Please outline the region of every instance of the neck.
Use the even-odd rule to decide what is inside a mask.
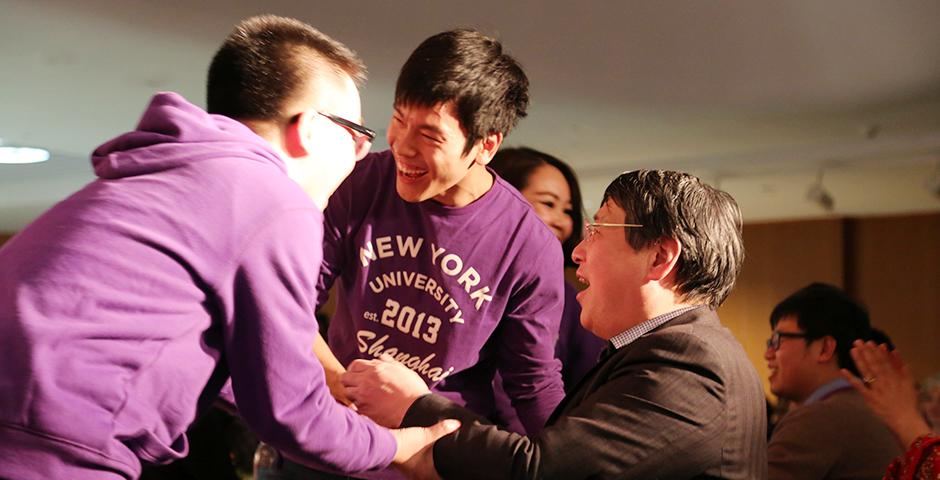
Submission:
[[[247,126],[257,135],[267,141],[275,152],[284,161],[288,176],[302,187],[302,188],[321,211],[325,209],[331,193],[322,188],[322,183],[318,178],[319,173],[314,167],[313,163],[303,158],[296,158],[288,154],[284,146],[284,130],[271,122],[250,120],[238,120]]]
[[[791,399],[795,404],[800,405],[804,404],[810,397],[822,387],[835,380],[842,378],[838,370],[834,370],[828,365],[821,365],[818,371],[818,374],[807,390],[798,398]]]
[[[839,372],[839,370],[827,366],[827,367],[821,369],[813,390],[814,392],[825,385],[833,381],[843,378]]]
[[[683,308],[697,306],[701,305],[687,301],[672,290],[660,288],[649,288],[641,303],[642,321],[648,320],[667,313]]]
[[[458,207],[462,207],[474,202],[488,192],[492,187],[494,183],[493,175],[488,172],[486,167],[477,163],[473,163],[464,178],[448,190],[432,199],[446,206]]]

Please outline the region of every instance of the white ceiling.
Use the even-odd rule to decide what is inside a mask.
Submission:
[[[0,231],[13,231],[92,178],[86,155],[100,143],[132,127],[153,92],[172,89],[203,105],[205,72],[213,52],[239,18],[266,12],[297,17],[314,25],[358,51],[371,70],[363,94],[366,123],[384,131],[398,68],[413,48],[429,35],[458,26],[472,26],[498,37],[526,68],[532,84],[530,113],[506,143],[539,148],[569,161],[580,174],[590,210],[594,209],[605,184],[622,170],[643,167],[685,169],[727,190],[737,198],[747,221],[824,216],[940,211],[940,195],[932,195],[925,185],[940,172],[940,2],[899,0],[581,1],[424,1],[414,0],[339,2],[300,0],[249,1],[35,0],[0,0],[0,136],[6,144],[43,146],[53,151],[52,161],[35,165],[0,165]],[[822,170],[822,182],[836,200],[831,214],[806,199],[806,192]]]

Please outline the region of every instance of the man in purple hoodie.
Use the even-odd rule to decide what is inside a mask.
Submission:
[[[331,193],[369,149],[373,133],[357,123],[361,113],[357,82],[362,80],[363,65],[348,48],[297,20],[263,15],[239,23],[213,59],[208,78],[208,113],[172,93],[156,94],[135,130],[103,144],[91,156],[97,179],[52,208],[0,249],[0,469],[0,478],[137,478],[143,462],[164,463],[187,455],[186,427],[213,401],[228,378],[241,414],[260,438],[296,458],[346,472],[359,472],[403,461],[453,425],[440,424],[431,429],[386,430],[334,401],[324,381],[324,371],[313,355],[315,293],[321,259],[322,211]]]

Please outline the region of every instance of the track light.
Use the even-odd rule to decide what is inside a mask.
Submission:
[[[925,183],[925,186],[932,195],[940,199],[940,158],[937,159],[936,165],[931,175],[930,175]]]
[[[807,191],[806,198],[812,202],[822,207],[825,211],[830,212],[834,210],[834,199],[831,193],[824,187],[822,182],[823,178],[823,170],[820,169],[814,182]]]

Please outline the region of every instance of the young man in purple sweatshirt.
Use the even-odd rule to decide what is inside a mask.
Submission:
[[[483,415],[494,414],[493,377],[497,369],[524,429],[535,434],[564,395],[560,366],[554,354],[564,297],[561,245],[518,192],[486,167],[517,120],[525,115],[528,102],[528,80],[518,63],[503,51],[500,42],[473,30],[453,30],[432,36],[419,45],[402,67],[396,86],[394,112],[388,128],[389,151],[367,156],[333,195],[325,212],[324,258],[319,286],[321,305],[334,283],[338,285],[337,309],[330,322],[327,350],[322,344],[318,350],[329,376],[338,377],[352,360],[377,358],[385,353],[414,370],[435,391]]]
[[[173,93],[156,94],[135,130],[101,145],[91,156],[97,179],[49,210],[0,249],[0,463],[0,478],[137,478],[143,462],[164,463],[187,455],[186,427],[215,399],[228,378],[241,414],[260,438],[299,459],[350,473],[379,468],[405,459],[445,429],[388,431],[334,401],[324,381],[324,371],[309,349],[316,333],[315,290],[321,260],[322,210],[332,192],[369,148],[371,132],[357,124],[361,114],[357,82],[362,79],[363,64],[344,46],[297,20],[268,16],[249,19],[237,26],[213,59],[208,80],[209,114]]]
[[[503,51],[499,42],[473,30],[454,30],[432,36],[420,44],[403,66],[397,82],[393,116],[388,127],[389,150],[366,157],[337,190],[325,212],[324,258],[319,286],[322,301],[335,281],[339,283],[337,309],[330,324],[329,347],[344,365],[358,358],[372,359],[386,353],[412,368],[434,389],[486,416],[494,410],[491,381],[497,368],[525,430],[535,433],[564,395],[559,363],[553,356],[564,300],[563,261],[558,241],[534,213],[526,199],[485,166],[526,109],[528,81],[519,64]]]

